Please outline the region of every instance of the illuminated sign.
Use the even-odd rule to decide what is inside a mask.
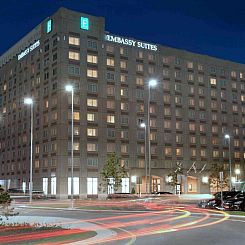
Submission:
[[[31,52],[39,46],[40,46],[40,40],[37,41],[33,44],[31,45],[22,52],[19,54],[18,55],[18,60],[19,60],[21,59],[29,53]]]
[[[89,19],[85,17],[81,17],[80,28],[84,30],[89,30]]]
[[[46,26],[46,33],[50,33],[52,30],[52,19],[51,19],[47,21]]]
[[[105,40],[111,42],[122,44],[126,45],[140,48],[155,51],[157,51],[157,45],[155,45],[139,41],[133,40],[134,39],[123,38],[118,36],[108,35],[109,34],[105,35]]]

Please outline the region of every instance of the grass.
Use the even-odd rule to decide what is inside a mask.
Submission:
[[[236,215],[245,216],[245,212],[243,211],[225,211],[229,214],[232,215]]]

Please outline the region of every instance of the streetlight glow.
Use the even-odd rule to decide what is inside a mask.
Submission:
[[[227,133],[225,136],[226,139],[230,139],[230,137]]]
[[[154,79],[153,79],[149,81],[149,87],[155,87],[157,85],[157,81]]]
[[[30,105],[33,104],[33,99],[28,97],[26,98],[24,98],[24,104]]]
[[[145,128],[146,126],[146,124],[145,123],[141,123],[140,126],[141,128]]]
[[[235,169],[235,173],[236,175],[240,175],[241,172],[240,169]]]
[[[66,84],[65,89],[67,92],[72,92],[73,90],[73,86],[71,85],[67,85]]]

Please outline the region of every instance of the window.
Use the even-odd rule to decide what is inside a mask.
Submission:
[[[80,113],[78,112],[73,112],[73,119],[76,120],[80,120]]]
[[[210,78],[210,84],[212,85],[216,85],[216,78]]]
[[[95,121],[95,114],[91,113],[88,113],[87,116],[87,121],[91,122]]]
[[[88,159],[87,157],[87,166],[94,167],[98,167],[98,158],[93,157],[89,157]]]
[[[98,178],[94,178],[95,177],[91,178],[87,178],[87,194],[90,195],[97,195],[98,193]]]
[[[171,156],[172,154],[172,148],[168,147],[167,148],[166,146],[164,151],[166,156]]]
[[[87,143],[87,150],[88,152],[92,152],[97,151],[98,145],[95,143]]]
[[[93,83],[88,83],[88,92],[95,93],[97,92],[97,86],[98,88],[97,84]]]
[[[115,109],[115,101],[113,100],[108,100],[107,103],[107,109]]]
[[[114,124],[115,122],[115,116],[113,115],[107,115],[107,123],[111,123]]]
[[[189,69],[193,69],[193,62],[187,62],[187,68]]]
[[[80,44],[80,38],[76,37],[69,36],[69,44],[79,46]]]
[[[87,57],[87,61],[88,63],[92,63],[97,64],[98,62],[98,57],[95,55],[88,54]]]
[[[143,72],[143,65],[141,64],[137,64],[136,69],[138,72]]]
[[[97,78],[98,76],[98,71],[95,69],[87,69],[87,76],[93,78]]]
[[[182,149],[180,148],[176,148],[176,154],[177,158],[178,156],[182,156]]]
[[[120,68],[122,69],[126,69],[127,68],[127,64],[126,61],[120,61]]]
[[[87,128],[87,136],[93,137],[97,136],[98,132],[97,134],[98,130],[94,128]]]
[[[121,153],[127,154],[128,152],[128,145],[124,144],[122,144],[121,147]]]
[[[80,60],[80,53],[72,51],[69,51],[69,59],[76,60]]]
[[[87,99],[87,106],[93,107],[97,107],[97,99]]]
[[[136,85],[143,86],[144,86],[144,82],[143,77],[136,77]]]
[[[108,57],[106,62],[107,66],[114,66],[115,64],[114,59],[110,58],[109,59]]]

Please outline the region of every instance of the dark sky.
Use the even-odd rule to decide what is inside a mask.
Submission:
[[[75,10],[93,15],[102,16],[106,17],[106,30],[114,34],[118,34],[156,43],[222,58],[242,63],[245,63],[245,1],[239,0],[188,0],[125,0],[121,1],[117,0],[0,0],[0,54],[2,54],[16,42],[44,19],[49,16],[62,6]]]

